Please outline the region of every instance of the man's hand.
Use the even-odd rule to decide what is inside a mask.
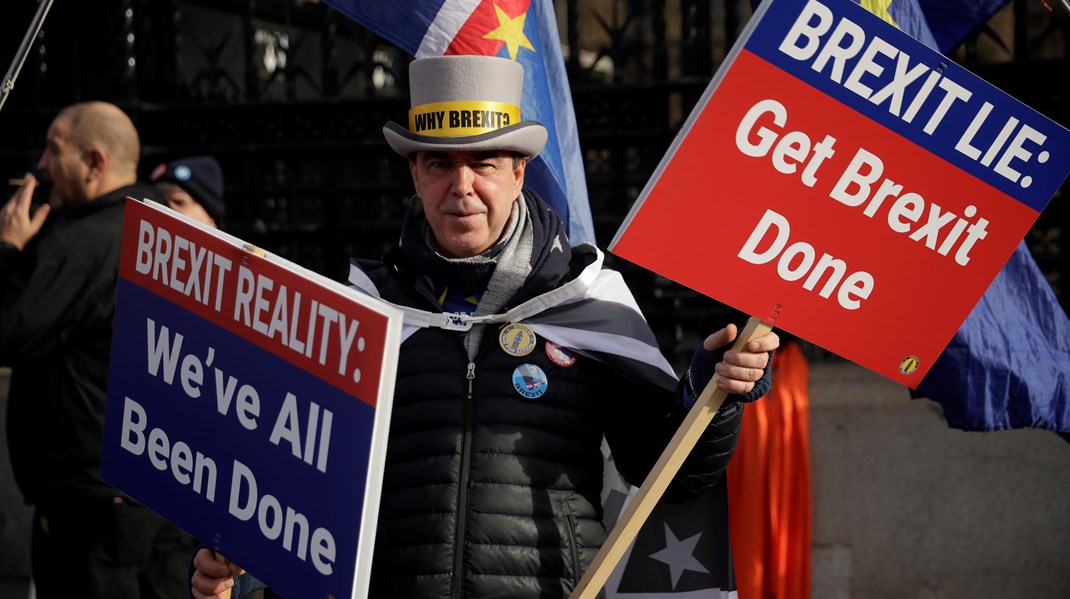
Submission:
[[[729,350],[725,352],[722,361],[714,363],[714,351],[729,345],[735,340],[738,333],[736,325],[730,324],[708,336],[693,355],[689,374],[695,395],[692,399],[696,399],[716,372],[718,376],[717,385],[734,395],[745,395],[753,390],[756,382],[762,378],[769,361],[769,352],[779,347],[779,337],[772,331],[749,342],[742,351]]]
[[[193,562],[195,570],[191,580],[191,594],[196,599],[231,599],[231,590],[234,584],[233,576],[243,574],[245,571],[222,556],[215,553],[207,548],[202,548],[195,555]]]
[[[39,206],[31,215],[30,211],[33,192],[37,184],[36,180],[32,175],[26,174],[26,181],[0,210],[0,241],[11,244],[21,251],[30,240],[37,235],[43,226],[51,210],[51,206],[45,205]]]

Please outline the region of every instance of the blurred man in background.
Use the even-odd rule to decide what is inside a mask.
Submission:
[[[120,597],[129,598],[178,598],[187,596],[187,562],[193,539],[103,481],[100,475],[103,430],[125,198],[162,200],[151,186],[139,184],[136,177],[140,147],[138,132],[129,117],[115,105],[90,101],[65,108],[51,123],[38,168],[51,196],[48,203],[35,208],[32,203],[36,179],[30,174],[0,211],[0,365],[12,367],[7,430],[14,476],[26,502],[35,507],[32,536],[32,571],[39,599]]]

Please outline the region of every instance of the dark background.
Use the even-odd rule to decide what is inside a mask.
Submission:
[[[333,279],[345,279],[349,256],[376,257],[395,240],[405,199],[412,194],[406,164],[387,147],[380,131],[387,120],[404,121],[408,106],[406,73],[410,57],[320,2],[293,0],[56,0],[0,116],[0,175],[17,178],[36,164],[48,124],[60,108],[72,102],[98,99],[116,102],[132,116],[142,136],[142,177],[161,161],[189,154],[212,154],[221,161],[226,177],[227,231]],[[598,242],[605,245],[613,235],[751,13],[749,2],[728,0],[557,0],[556,5],[576,112]],[[1041,0],[1016,0],[951,55],[957,62],[1064,126],[1070,124],[1070,63],[1067,57],[1070,20],[1055,1],[1051,11]],[[679,364],[685,363],[699,336],[742,314],[609,255],[607,263],[623,272],[668,354]],[[1065,309],[1068,260],[1060,237],[1068,213],[1065,184],[1026,239]],[[14,57],[37,8],[33,0],[7,0],[0,29],[0,59]],[[828,357],[820,348],[806,346],[809,356]]]

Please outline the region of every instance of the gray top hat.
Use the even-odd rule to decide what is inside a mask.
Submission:
[[[421,58],[410,63],[410,104],[408,128],[389,121],[383,128],[384,137],[393,150],[405,156],[417,151],[512,151],[527,157],[534,157],[541,151],[547,139],[547,131],[541,123],[521,120],[520,106],[524,71],[522,65],[506,58],[466,55]]]

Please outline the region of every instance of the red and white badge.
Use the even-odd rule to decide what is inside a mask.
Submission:
[[[571,350],[561,346],[551,341],[546,340],[545,345],[546,353],[551,362],[558,366],[567,368],[573,366],[577,360],[577,354]]]

